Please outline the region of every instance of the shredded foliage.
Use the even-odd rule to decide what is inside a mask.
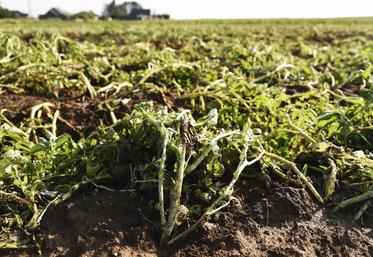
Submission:
[[[106,120],[88,136],[77,139],[61,131],[64,126],[74,127],[60,115],[59,106],[48,102],[37,105],[29,111],[29,117],[17,123],[8,119],[6,110],[0,111],[0,248],[18,248],[33,244],[33,233],[49,207],[67,200],[78,190],[97,188],[143,195],[159,214],[159,220],[152,221],[162,233],[162,244],[171,244],[185,237],[211,216],[235,200],[234,187],[239,179],[256,179],[269,189],[275,182],[306,188],[315,201],[322,203],[328,201],[335,206],[334,212],[353,204],[361,207],[354,219],[359,220],[371,205],[373,188],[373,44],[370,39],[371,20],[362,20],[352,25],[351,21],[327,22],[318,21],[293,24],[289,21],[267,22],[233,22],[135,23],[105,22],[85,23],[77,30],[76,23],[54,23],[55,29],[48,27],[52,23],[23,22],[12,28],[12,21],[3,21],[0,36],[0,94],[48,95],[53,99],[59,99],[68,91],[98,100],[101,109],[109,113],[111,123]],[[145,101],[136,105],[129,114],[118,116],[120,107],[140,96],[145,96],[142,100],[154,99],[155,103]],[[344,201],[335,203],[333,198],[337,191],[343,191]],[[31,27],[40,24],[40,32],[36,33]]]

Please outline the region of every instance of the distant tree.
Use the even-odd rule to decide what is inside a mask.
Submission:
[[[90,11],[84,11],[77,13],[73,15],[72,16],[71,18],[75,20],[78,19],[85,20],[85,21],[89,20],[93,20],[97,18],[96,14]]]
[[[104,15],[102,16],[109,17],[116,19],[124,17],[128,14],[127,13],[125,9],[118,5],[116,5],[116,1],[114,0],[112,2],[105,7],[104,14]]]
[[[4,8],[1,8],[0,6],[0,18],[17,18],[17,15],[14,13]]]

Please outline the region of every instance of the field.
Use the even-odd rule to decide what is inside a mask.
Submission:
[[[0,256],[197,256],[373,256],[373,18],[355,19],[309,20],[279,20],[111,22],[107,21],[87,22],[31,21],[5,20],[0,23]]]

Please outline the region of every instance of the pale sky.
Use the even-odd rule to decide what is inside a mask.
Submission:
[[[373,16],[373,0],[137,0],[143,7],[159,13],[169,13],[173,19],[212,19],[210,18],[223,19],[256,18],[311,18],[344,17]],[[104,4],[111,2],[111,0],[0,0],[0,5],[6,8],[28,12],[29,8],[28,2],[31,2],[32,16],[38,15],[45,12],[52,7],[58,7],[64,10],[72,13],[84,10],[91,10],[98,14],[102,13]],[[117,0],[117,3],[122,3],[124,0]]]

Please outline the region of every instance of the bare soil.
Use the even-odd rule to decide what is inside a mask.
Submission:
[[[316,205],[304,189],[287,187],[274,188],[269,192],[264,191],[260,185],[241,183],[237,192],[238,200],[208,221],[184,241],[170,247],[159,247],[159,231],[146,219],[151,218],[146,211],[147,207],[141,200],[130,194],[119,194],[103,191],[95,191],[85,195],[78,195],[62,205],[51,208],[47,213],[37,234],[37,242],[39,243],[42,256],[79,256],[90,257],[131,256],[268,256],[373,256],[373,216],[366,215],[362,224],[352,222],[353,211],[348,211],[344,213],[332,214],[329,207]],[[0,252],[0,256],[38,256],[36,247],[27,251]]]
[[[59,98],[52,97],[16,94],[14,93],[9,93],[5,94],[0,94],[0,110],[6,109],[4,116],[13,123],[18,126],[26,122],[30,117],[31,109],[35,106],[44,103],[51,103],[55,106],[50,108],[52,112],[59,110],[60,116],[64,121],[59,120],[57,124],[59,134],[65,133],[69,133],[76,139],[82,136],[87,135],[97,128],[102,121],[108,125],[112,122],[107,109],[99,107],[105,105],[106,102],[110,103],[111,100],[98,97],[94,99],[89,98],[84,95],[75,94],[63,96]],[[155,95],[146,95],[140,92],[134,95],[123,95],[118,98],[131,99],[117,106],[113,110],[117,118],[121,118],[125,113],[130,113],[135,104],[146,101],[152,101],[156,104],[164,102]],[[48,117],[43,115],[43,123],[48,122]]]
[[[63,127],[65,131],[60,132],[79,133],[87,134],[99,125],[100,114],[98,109],[99,99],[85,99],[83,102],[81,97],[70,97],[58,99],[59,98],[52,98],[40,96],[23,95],[15,94],[0,94],[0,110],[4,109],[8,110],[4,114],[9,120],[18,126],[19,125],[30,117],[31,109],[38,104],[47,103],[52,103],[55,107],[51,108],[52,112],[59,108],[60,112],[60,116],[68,122],[70,126],[63,124],[59,124],[59,128]]]

